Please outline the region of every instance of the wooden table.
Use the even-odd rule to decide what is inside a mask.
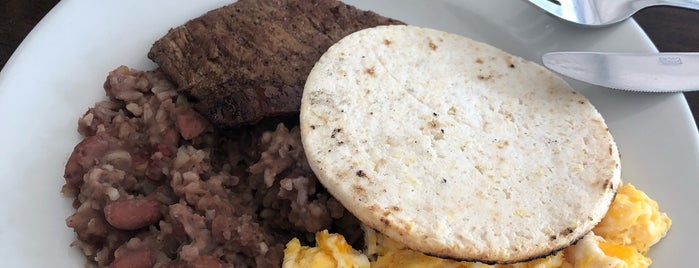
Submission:
[[[665,52],[699,52],[699,11],[693,11],[669,7],[652,7],[641,11],[633,17],[646,32],[659,50]],[[0,0],[0,68],[4,65],[16,48],[33,27],[58,1],[54,0]],[[699,92],[684,93],[695,119],[699,118]]]

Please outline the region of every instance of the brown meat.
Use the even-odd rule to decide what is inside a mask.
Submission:
[[[242,0],[235,3],[210,12],[170,31],[153,45],[148,56],[177,84],[179,92],[186,92],[195,109],[217,126],[227,128],[245,124],[251,124],[267,117],[294,114],[299,110],[302,91],[307,76],[314,64],[329,47],[344,36],[361,29],[388,24],[401,24],[401,22],[380,16],[372,12],[359,10],[336,0]]]

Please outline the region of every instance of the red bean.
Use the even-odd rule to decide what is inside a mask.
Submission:
[[[79,187],[83,182],[83,175],[91,168],[95,165],[102,156],[109,149],[109,143],[99,136],[88,136],[75,146],[74,150],[66,163],[64,177],[67,183],[72,186]]]
[[[161,208],[162,204],[158,201],[145,199],[130,199],[132,200],[117,201],[109,203],[104,209],[105,218],[109,224],[118,229],[125,230],[135,230],[157,223],[162,217]]]
[[[151,268],[154,264],[151,250],[147,248],[135,251],[131,251],[125,254],[119,256],[110,264],[109,268]]]
[[[208,255],[202,255],[193,260],[194,261],[189,262],[189,267],[194,268],[223,268],[223,265],[218,258]]]

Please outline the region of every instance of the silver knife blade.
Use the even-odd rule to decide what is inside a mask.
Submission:
[[[593,52],[551,52],[542,56],[543,64],[550,69],[565,76],[588,83],[610,88],[644,92],[682,92],[699,90],[699,53],[615,53]]]

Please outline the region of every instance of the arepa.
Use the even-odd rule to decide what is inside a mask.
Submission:
[[[605,214],[620,183],[620,162],[616,145],[602,117],[589,101],[554,74],[540,66],[491,46],[454,34],[413,26],[382,26],[353,33],[332,46],[320,59],[310,73],[304,88],[300,118],[302,141],[310,166],[328,191],[365,224],[413,249],[437,256],[491,263],[512,263],[550,254],[573,243],[588,233]]]

